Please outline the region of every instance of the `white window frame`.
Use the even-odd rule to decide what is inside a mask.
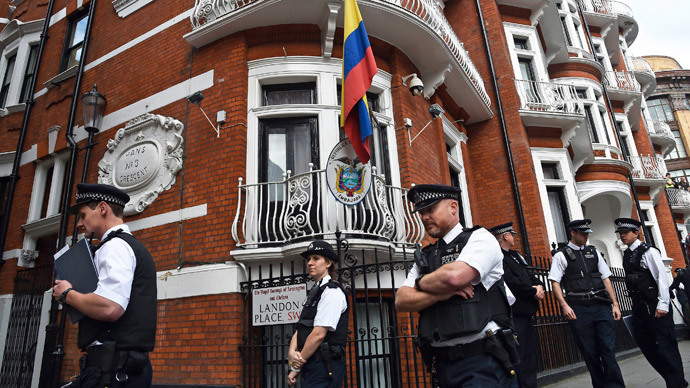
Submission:
[[[473,224],[469,196],[462,149],[462,144],[467,144],[468,137],[464,133],[459,131],[450,121],[445,115],[442,115],[442,121],[446,144],[449,146],[450,150],[447,154],[447,159],[450,167],[458,171],[458,176],[461,193],[461,199],[464,212],[464,219],[460,221],[467,227],[474,225]]]
[[[572,40],[572,45],[567,47],[569,53],[574,53],[578,55],[578,57],[592,59],[593,57],[587,44],[587,37],[585,36],[578,9],[577,0],[561,0],[556,2],[559,14],[559,20],[562,16],[565,21],[565,26],[562,25],[561,20],[558,22],[566,29]]]
[[[4,76],[8,64],[8,60],[12,55],[16,54],[16,58],[9,89],[6,103],[4,109],[0,109],[0,118],[10,113],[21,111],[25,108],[25,104],[19,102],[24,75],[28,64],[30,49],[31,46],[40,42],[40,35],[43,24],[43,20],[24,23],[12,20],[0,34],[0,76]]]
[[[644,223],[647,229],[647,230],[651,231],[656,247],[660,250],[662,258],[668,257],[667,256],[664,243],[660,230],[658,220],[656,215],[653,201],[649,200],[640,200],[639,202],[641,210],[646,212],[649,218],[649,220]]]
[[[583,218],[582,208],[579,201],[573,172],[574,170],[567,149],[540,148],[535,147],[531,148],[534,168],[536,174],[543,212],[549,240],[549,244],[553,242],[557,242],[557,236],[554,221],[551,213],[547,190],[548,187],[562,187],[564,191],[565,200],[571,220],[579,219]],[[546,179],[543,174],[542,163],[551,163],[556,164],[561,178],[557,180],[551,179]]]
[[[259,155],[258,137],[259,133],[259,120],[268,118],[313,116],[317,117],[318,130],[319,165],[325,166],[331,150],[339,140],[339,129],[340,107],[337,101],[337,86],[342,80],[342,60],[335,58],[326,59],[319,57],[275,57],[255,60],[248,63],[248,105],[247,128],[247,184],[258,183],[259,175],[259,166],[257,162]],[[386,134],[388,143],[392,185],[399,186],[400,176],[397,151],[395,135],[395,124],[393,119],[392,98],[390,91],[392,75],[380,70],[374,78],[369,92],[379,94],[380,111],[374,114],[379,123],[386,126]],[[262,84],[281,84],[298,82],[316,82],[315,104],[298,104],[274,106],[261,106]]]
[[[597,37],[592,37],[592,41],[595,51],[594,56],[603,62],[604,72],[612,72],[613,68],[611,63],[610,58],[606,49],[606,46],[603,38]]]
[[[504,22],[504,29],[515,75],[515,79],[522,79],[522,75],[519,64],[519,58],[526,58],[531,60],[535,74],[536,81],[540,82],[549,81],[549,76],[545,64],[545,56],[535,27],[512,23]],[[514,44],[515,37],[527,39],[529,50],[517,49]]]

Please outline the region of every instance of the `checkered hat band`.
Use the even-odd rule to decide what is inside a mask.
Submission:
[[[619,229],[631,229],[635,230],[638,229],[638,226],[634,224],[630,223],[619,223],[618,226]]]
[[[98,201],[98,202],[102,201],[115,204],[123,207],[127,204],[120,199],[115,196],[101,193],[91,192],[87,192],[83,193],[76,193],[76,201],[84,200],[93,201]]]
[[[497,234],[501,234],[514,231],[513,230],[511,225],[510,227],[507,227],[496,230],[492,233]]]
[[[457,198],[456,194],[447,192],[419,192],[415,194],[414,203],[419,203],[430,200],[434,199]]]

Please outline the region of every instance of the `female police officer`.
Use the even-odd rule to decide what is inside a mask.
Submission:
[[[340,285],[335,281],[338,257],[329,244],[322,240],[314,240],[302,255],[307,261],[308,274],[314,279],[315,283],[306,301],[297,324],[297,330],[292,338],[289,349],[289,358],[290,370],[288,376],[288,385],[296,384],[297,375],[302,375],[302,388],[337,388],[342,386],[345,372],[345,362],[344,357],[347,334],[347,304],[345,295]]]

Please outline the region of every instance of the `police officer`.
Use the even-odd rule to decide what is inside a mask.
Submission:
[[[515,236],[516,232],[513,228],[513,222],[498,225],[490,229],[498,241],[503,253],[503,266],[505,283],[513,293],[516,299],[515,303],[511,306],[513,317],[513,327],[518,337],[520,362],[517,367],[517,380],[519,388],[537,388],[537,336],[534,327],[534,316],[539,308],[539,300],[544,299],[544,283],[537,278],[529,268],[529,263],[520,253],[512,249],[515,244]]]
[[[633,302],[632,315],[633,334],[642,352],[654,369],[664,378],[667,387],[672,388],[685,387],[689,384],[685,381],[682,362],[675,335],[672,311],[669,307],[670,300],[669,293],[669,280],[664,271],[664,267],[659,250],[640,241],[639,236],[640,221],[629,218],[619,218],[614,221],[622,242],[628,246],[624,253],[623,264],[626,275],[626,285]]]
[[[95,249],[94,262],[99,277],[96,291],[84,294],[72,289],[72,284],[66,280],[57,280],[52,293],[55,299],[72,307],[85,315],[79,322],[77,344],[86,354],[82,357],[80,375],[70,387],[152,387],[152,367],[147,353],[154,349],[156,325],[157,297],[156,272],[152,256],[143,244],[131,235],[128,226],[123,223],[123,210],[130,197],[124,192],[110,185],[79,183],[77,187],[76,204],[70,208],[70,213],[77,213],[79,217],[77,226],[85,235],[100,238],[100,243]]]
[[[510,310],[503,281],[502,254],[496,239],[484,228],[476,227],[465,230],[459,220],[459,189],[449,185],[416,185],[409,190],[407,197],[414,205],[414,211],[419,212],[427,234],[438,241],[415,253],[415,262],[402,286],[397,290],[395,303],[398,311],[419,312],[418,344],[427,367],[436,373],[441,388],[458,387],[509,387],[514,380],[512,364],[517,361],[517,348],[510,326]]]
[[[302,388],[337,388],[342,386],[345,374],[345,348],[347,337],[347,303],[344,291],[336,281],[338,256],[327,242],[320,240],[314,240],[302,255],[307,261],[308,272],[315,282],[301,313],[296,332],[293,336],[289,348],[289,362],[288,385],[295,385],[298,374],[302,376]]]
[[[588,238],[588,234],[592,232],[589,219],[571,221],[567,226],[571,236],[569,243],[563,247],[553,256],[551,269],[548,277],[552,284],[553,291],[572,330],[576,341],[590,374],[593,387],[624,387],[623,378],[615,357],[615,337],[613,320],[620,320],[620,311],[610,279],[611,271],[593,246],[586,245]],[[567,293],[564,299],[563,290]]]

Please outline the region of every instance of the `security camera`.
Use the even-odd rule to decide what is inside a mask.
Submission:
[[[410,91],[413,96],[418,96],[422,94],[424,87],[423,83],[418,77],[416,73],[412,73],[412,74],[402,77],[403,85],[408,87]]]
[[[188,101],[196,105],[199,105],[202,100],[203,100],[204,96],[202,92],[200,91],[198,91],[187,97]]]
[[[435,103],[429,107],[429,110],[428,110],[432,117],[432,119],[433,119],[437,118],[440,114],[444,113],[444,112],[443,108],[439,105]]]

